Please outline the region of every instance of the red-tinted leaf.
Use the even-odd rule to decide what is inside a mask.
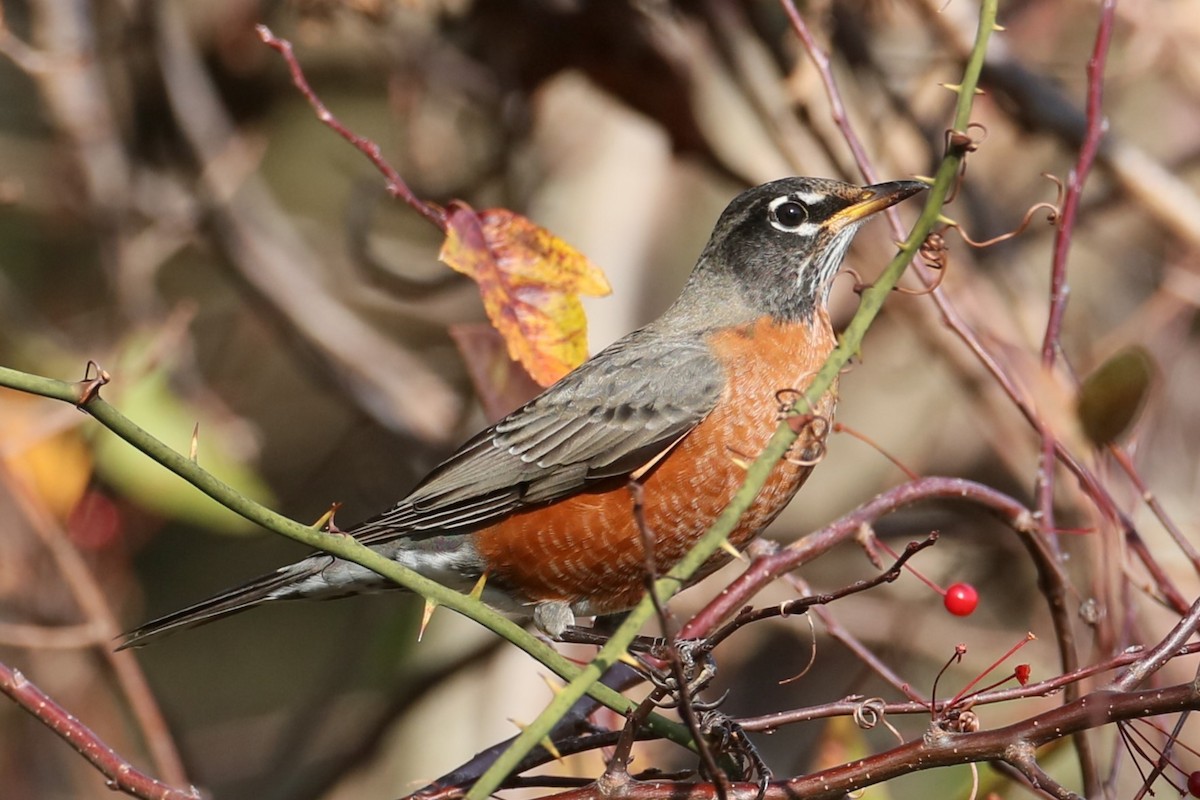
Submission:
[[[540,385],[547,386],[581,363],[587,356],[586,320],[578,294],[605,295],[611,290],[602,272],[569,245],[522,216],[500,208],[477,212],[457,200],[446,209],[447,235],[439,256],[447,265],[477,281],[489,320],[504,337],[510,356],[521,364]]]
[[[503,339],[496,329],[485,323],[451,325],[449,331],[466,364],[474,387],[489,421],[495,422],[533,398],[541,388],[520,365],[511,359]]]

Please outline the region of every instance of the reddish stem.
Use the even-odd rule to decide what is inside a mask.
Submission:
[[[1076,165],[1069,174],[1056,232],[1051,274],[1049,314],[1041,353],[1042,367],[1048,371],[1054,367],[1060,342],[1061,329],[1068,296],[1067,261],[1084,185],[1093,164],[1107,125],[1102,109],[1104,70],[1113,27],[1116,0],[1103,0],[1093,52],[1087,67],[1087,84],[1086,130]],[[1044,529],[1051,530],[1055,527],[1054,502],[1054,467],[1056,440],[1052,432],[1042,424],[1040,429],[1042,448],[1036,483],[1039,509]]]
[[[1055,363],[1068,291],[1066,277],[1068,256],[1084,185],[1093,165],[1107,126],[1102,109],[1104,71],[1112,35],[1116,4],[1116,0],[1103,0],[1093,52],[1087,66],[1087,85],[1086,130],[1076,165],[1069,175],[1055,238],[1051,278],[1050,312],[1042,348],[1042,365],[1049,370]]]
[[[946,597],[946,590],[924,575],[919,570],[905,563],[904,568],[920,581],[933,591],[943,597]],[[895,559],[899,558],[897,553],[881,539],[877,537],[873,537],[874,542]]]
[[[200,800],[202,794],[194,787],[183,790],[158,781],[140,772],[104,742],[90,729],[24,677],[20,672],[0,662],[0,691],[10,698],[67,742],[107,778],[109,786],[132,796],[149,800]]]
[[[948,702],[948,707],[952,707],[959,703],[980,681],[1021,648],[1037,638],[1031,633],[1027,633],[1026,636],[1013,646],[970,682],[953,698]]]
[[[862,526],[869,525],[880,517],[917,502],[938,499],[953,499],[967,501],[987,510],[1005,522],[1025,539],[1027,546],[1035,525],[1030,512],[1018,501],[990,487],[963,479],[940,477],[926,477],[890,489],[820,530],[775,553],[754,560],[744,573],[693,618],[678,634],[680,638],[697,638],[714,629],[719,622],[733,615],[768,583],[783,574],[815,559],[836,545],[854,537]],[[1046,564],[1044,554],[1039,559],[1039,570],[1053,569],[1054,564]]]
[[[1121,446],[1113,444],[1108,448],[1118,464],[1126,474],[1139,492],[1143,500],[1175,543],[1193,565],[1193,569],[1200,573],[1200,554],[1167,512],[1157,497],[1144,481],[1129,455]]]
[[[851,151],[857,165],[868,183],[877,183],[878,179],[867,155],[865,148],[850,122],[832,71],[828,54],[818,45],[809,28],[799,13],[793,0],[782,0],[782,5],[797,36],[808,53],[822,80],[831,109],[831,116]],[[888,216],[898,239],[903,239],[903,232],[900,227],[898,214],[894,211],[889,211]]]
[[[383,156],[380,146],[371,139],[353,133],[331,113],[311,88],[295,55],[290,41],[276,37],[266,25],[261,24],[255,27],[259,37],[265,44],[280,53],[289,69],[293,83],[314,109],[319,120],[340,135],[366,156],[386,179],[388,192],[394,197],[403,201],[424,218],[444,233],[447,229],[446,213],[439,206],[422,200],[415,195],[401,177],[398,172]]]

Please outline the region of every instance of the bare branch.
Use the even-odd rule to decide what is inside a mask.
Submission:
[[[107,778],[109,787],[145,800],[198,800],[202,797],[196,786],[180,789],[158,781],[140,772],[104,742],[92,731],[23,676],[20,672],[0,663],[0,690],[11,699],[67,742]]]

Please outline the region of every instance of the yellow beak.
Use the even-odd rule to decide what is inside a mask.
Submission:
[[[834,214],[829,221],[832,226],[839,228],[860,221],[901,201],[927,188],[927,184],[917,181],[904,180],[876,184],[862,188],[862,198]]]

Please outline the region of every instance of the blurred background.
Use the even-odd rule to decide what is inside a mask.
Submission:
[[[336,501],[343,528],[390,505],[456,444],[487,422],[448,327],[484,320],[476,286],[437,262],[440,232],[385,194],[381,177],[360,154],[319,122],[254,24],[291,39],[315,91],[349,128],[376,141],[420,198],[518,210],[572,244],[608,273],[612,296],[586,300],[593,351],[653,317],[675,297],[725,202],[746,186],[794,173],[861,181],[817,75],[776,0],[208,0],[4,0],[0,66],[0,364],[60,379],[81,380],[89,358],[113,375],[102,396],[157,436],[186,453],[198,423],[199,461],[238,489],[299,521],[314,521]],[[255,530],[63,404],[2,390],[0,407],[0,660],[20,669],[139,767],[166,780],[182,776],[219,798],[394,798],[413,791],[529,722],[552,696],[538,664],[449,612],[438,613],[418,645],[419,602],[399,594],[265,608],[114,657],[114,634],[303,555],[302,548]],[[1075,380],[1124,347],[1141,346],[1154,366],[1149,403],[1124,442],[1147,483],[1186,535],[1196,536],[1200,366],[1195,329],[1200,243],[1200,6],[1193,0],[1121,2],[1103,97],[1111,131],[1088,186],[1070,258],[1071,295],[1063,337],[1066,371],[1039,373],[1053,232],[1042,213],[1020,237],[976,251],[951,232],[943,289],[1040,415],[1099,475],[1189,603],[1196,594],[1196,571],[1137,500],[1141,493],[1075,430]],[[1032,503],[1039,438],[925,296],[895,295],[842,384],[839,418],[919,474],[969,476]],[[1045,172],[1064,178],[1076,160],[1097,8],[1094,2],[1005,2],[973,119],[982,124],[961,190],[946,211],[979,241],[1017,228],[1030,205],[1056,198]],[[969,620],[946,615],[938,595],[911,577],[835,605],[836,618],[923,692],[958,641],[972,649],[949,681],[962,685],[1029,630],[1044,638],[1021,652],[1040,678],[1057,672],[1056,650],[1031,565],[1012,532],[965,505],[926,504],[878,527],[895,548],[936,528],[944,538],[917,563],[935,582],[973,581],[984,599]],[[964,0],[813,2],[799,9],[830,56],[848,112],[882,181],[931,173],[941,154],[958,81],[979,10]],[[1080,633],[1085,659],[1161,635],[1176,618],[1069,476],[1060,476],[1056,503],[1077,606],[1093,598],[1101,621]],[[735,717],[890,691],[818,627],[817,664],[801,681],[779,685],[809,662],[811,630],[801,619],[744,631],[717,653]],[[98,773],[14,705],[0,704],[0,774],[5,798],[111,797]],[[831,436],[826,459],[770,536],[793,541],[906,478],[881,452],[848,435]],[[755,740],[778,773],[798,774],[894,743],[887,731],[862,732],[843,719],[795,726]],[[845,545],[800,572],[818,590],[832,590],[875,572],[857,546]],[[967,796],[965,768],[895,780],[873,796]],[[892,255],[894,234],[879,220],[861,232],[848,262],[868,282]],[[673,607],[682,620],[737,573],[737,565],[684,594]],[[984,725],[997,726],[1054,704],[1050,699],[987,709]],[[647,747],[636,766],[693,766],[672,747]],[[834,318],[843,325],[856,306],[850,277],[835,285]],[[555,768],[594,777],[603,767],[595,753]],[[1045,763],[1069,783],[1073,762],[1066,746]],[[919,735],[926,720],[892,720],[907,735]],[[1105,760],[1115,752],[1111,730],[1096,737]]]

